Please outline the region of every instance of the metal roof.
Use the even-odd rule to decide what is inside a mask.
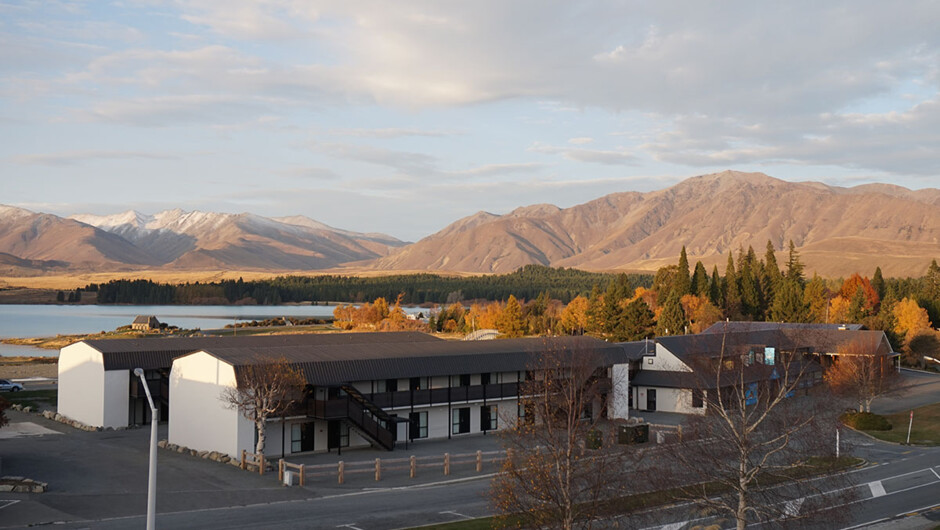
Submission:
[[[808,330],[845,330],[854,331],[867,329],[863,324],[850,323],[836,324],[810,323],[755,322],[748,321],[725,321],[721,322],[717,322],[700,333],[750,332],[759,331],[791,329]]]
[[[582,357],[597,366],[606,366],[629,361],[626,349],[620,345],[582,336],[510,339],[487,341],[427,341],[410,343],[323,345],[300,347],[242,347],[238,348],[208,347],[204,351],[234,366],[237,373],[245,366],[282,360],[301,370],[311,385],[335,385],[357,381],[381,379],[438,376],[477,373],[523,371],[537,367],[543,355],[558,354],[564,361]]]
[[[433,342],[443,342],[442,339],[420,332],[375,332],[371,333],[336,333],[238,336],[224,337],[176,337],[133,339],[97,339],[81,341],[102,353],[105,370],[115,370],[139,368],[149,369],[170,368],[173,358],[210,347],[235,348],[254,348],[297,347],[324,345],[382,344]]]

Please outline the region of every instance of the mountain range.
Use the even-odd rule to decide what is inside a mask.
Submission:
[[[77,215],[65,218],[0,205],[0,269],[32,274],[55,270],[116,271],[146,269],[311,271],[315,270],[432,271],[483,273],[507,273],[529,263],[591,270],[651,270],[675,262],[683,245],[692,261],[701,260],[710,269],[716,263],[723,272],[728,253],[752,246],[762,256],[768,239],[781,252],[792,239],[809,271],[826,276],[844,276],[856,271],[869,274],[879,265],[890,276],[920,276],[932,259],[940,258],[940,189],[911,190],[889,184],[872,184],[846,188],[814,182],[790,183],[763,174],[729,171],[687,179],[669,188],[648,193],[618,192],[567,209],[548,204],[526,205],[504,215],[481,212],[468,216],[411,245],[387,235],[340,230],[302,216],[267,218],[247,213],[230,214],[169,210],[150,216],[131,211],[111,216]]]

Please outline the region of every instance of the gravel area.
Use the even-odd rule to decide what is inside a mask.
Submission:
[[[0,378],[11,379],[21,379],[37,377],[53,378],[57,378],[58,372],[57,364],[54,363],[50,364],[0,364]]]

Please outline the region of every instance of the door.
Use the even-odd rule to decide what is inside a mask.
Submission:
[[[647,411],[656,411],[656,389],[647,389]]]
[[[330,420],[328,423],[327,436],[328,450],[341,447],[341,443],[340,439],[341,435],[341,420]]]

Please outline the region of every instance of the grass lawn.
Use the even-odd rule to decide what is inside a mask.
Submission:
[[[17,392],[5,392],[2,394],[5,399],[12,404],[19,404],[23,406],[29,406],[36,410],[41,410],[51,407],[55,407],[57,403],[57,389],[52,389],[48,390],[25,390]]]
[[[940,445],[940,402],[914,409],[913,422],[910,440],[911,445]],[[888,431],[863,431],[868,434],[879,439],[891,442],[902,443],[906,442],[910,415],[910,410],[885,416],[892,425],[892,429]]]

